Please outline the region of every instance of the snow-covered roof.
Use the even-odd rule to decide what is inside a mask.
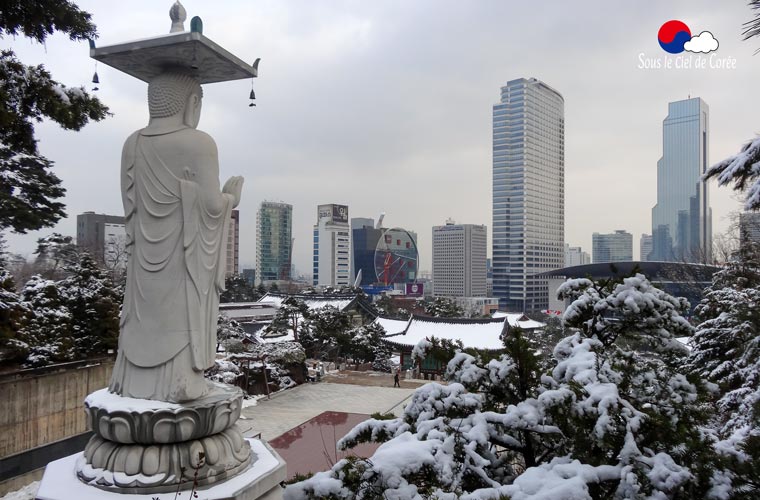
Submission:
[[[519,313],[509,313],[497,311],[492,314],[492,318],[508,318],[508,320],[510,327],[519,327],[524,330],[543,329],[547,324],[541,322],[529,319],[525,314]]]
[[[407,324],[404,334],[390,333],[399,327],[402,321],[379,318],[375,321],[384,326],[388,333],[386,340],[393,343],[411,347],[415,346],[421,340],[432,337],[451,340],[460,340],[465,348],[471,348],[493,350],[503,349],[503,344],[500,337],[504,328],[504,321],[472,320],[453,319],[448,321],[444,318],[425,318],[413,316]]]
[[[297,298],[303,301],[307,306],[311,310],[319,309],[326,306],[332,306],[342,311],[354,301],[355,297],[351,296],[326,297],[322,296],[315,297],[301,296],[297,296]],[[288,296],[268,293],[258,301],[261,303],[272,303],[275,308],[279,309],[282,303]]]
[[[242,321],[253,321],[263,319],[270,319],[276,314],[277,308],[275,305],[269,302],[256,302],[252,303],[226,303],[220,304],[219,309],[220,313],[231,319]]]
[[[374,321],[385,329],[387,335],[393,335],[403,333],[406,329],[409,323],[409,320],[402,320],[379,317]]]
[[[286,333],[283,335],[263,335],[266,331],[263,329],[259,330],[254,336],[259,342],[267,344],[274,343],[284,342],[289,341],[294,341],[295,337],[292,329],[288,328]]]

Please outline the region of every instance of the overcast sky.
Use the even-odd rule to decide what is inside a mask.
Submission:
[[[634,234],[634,257],[638,257],[639,235],[651,231],[651,207],[656,203],[656,163],[662,153],[662,125],[669,101],[701,96],[710,106],[710,162],[718,162],[760,131],[757,83],[760,79],[760,40],[741,41],[741,25],[753,16],[745,2],[704,0],[656,2],[555,2],[405,0],[387,1],[185,1],[188,17],[202,16],[205,35],[248,62],[262,58],[255,84],[258,107],[248,108],[250,80],[206,85],[200,128],[214,136],[219,148],[222,181],[238,173],[246,178],[241,205],[240,266],[252,267],[255,260],[255,212],[262,199],[293,204],[294,262],[301,273],[311,271],[311,230],[319,203],[347,203],[351,217],[374,217],[386,211],[386,226],[401,226],[418,232],[422,271],[431,267],[431,227],[451,219],[491,226],[491,112],[503,84],[518,77],[537,77],[561,92],[565,100],[565,203],[565,241],[591,251],[591,233],[625,229]],[[119,188],[120,150],[127,135],[147,124],[146,84],[99,63],[100,96],[115,116],[77,132],[66,132],[46,122],[37,127],[40,151],[56,163],[55,171],[65,185],[68,217],[53,230],[74,235],[76,214],[89,210],[112,214],[123,214]],[[91,13],[100,33],[99,46],[168,33],[170,0],[114,1],[79,0],[77,5]],[[694,35],[708,29],[721,44],[712,59],[735,59],[735,69],[639,69],[641,53],[648,59],[674,59],[659,48],[656,32],[670,18],[686,22]],[[43,63],[62,84],[88,86],[95,67],[86,43],[75,43],[56,35],[43,47],[21,38],[2,40],[2,46],[13,48],[27,64]],[[714,232],[726,230],[729,213],[741,207],[731,190],[710,185]],[[11,250],[30,254],[38,237],[51,233],[51,229],[23,236],[9,235]]]

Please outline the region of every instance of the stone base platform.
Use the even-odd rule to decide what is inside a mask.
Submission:
[[[252,451],[257,458],[250,467],[229,479],[209,487],[200,487],[196,490],[199,500],[280,500],[282,496],[281,482],[287,478],[286,464],[278,454],[264,442],[254,439],[248,439]],[[136,499],[145,500],[171,500],[175,498],[175,492],[144,494],[135,494],[107,491],[85,484],[77,478],[76,467],[77,462],[84,454],[78,453],[50,463],[47,466],[36,497],[37,500],[123,500]],[[178,498],[190,499],[190,490],[182,490]]]

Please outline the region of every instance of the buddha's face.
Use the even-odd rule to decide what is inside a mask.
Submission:
[[[199,123],[202,104],[202,97],[197,93],[193,92],[188,98],[188,102],[185,108],[185,112],[184,121],[186,125],[192,128],[197,128]]]

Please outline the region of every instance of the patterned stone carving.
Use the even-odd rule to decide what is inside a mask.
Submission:
[[[114,443],[96,435],[91,438],[77,464],[77,475],[80,480],[98,488],[126,493],[150,494],[190,489],[195,481],[196,486],[208,485],[233,476],[247,467],[253,458],[249,442],[245,440],[237,427],[233,426],[220,433],[200,439],[178,443],[151,445],[131,445]]]
[[[160,444],[173,443],[197,439],[221,432],[233,426],[241,414],[242,390],[236,387],[219,384],[214,386],[214,391],[201,398],[174,408],[141,409],[137,412],[126,403],[119,410],[99,403],[97,397],[90,398],[84,403],[92,431],[104,439],[123,444]],[[131,398],[124,398],[125,402]]]

